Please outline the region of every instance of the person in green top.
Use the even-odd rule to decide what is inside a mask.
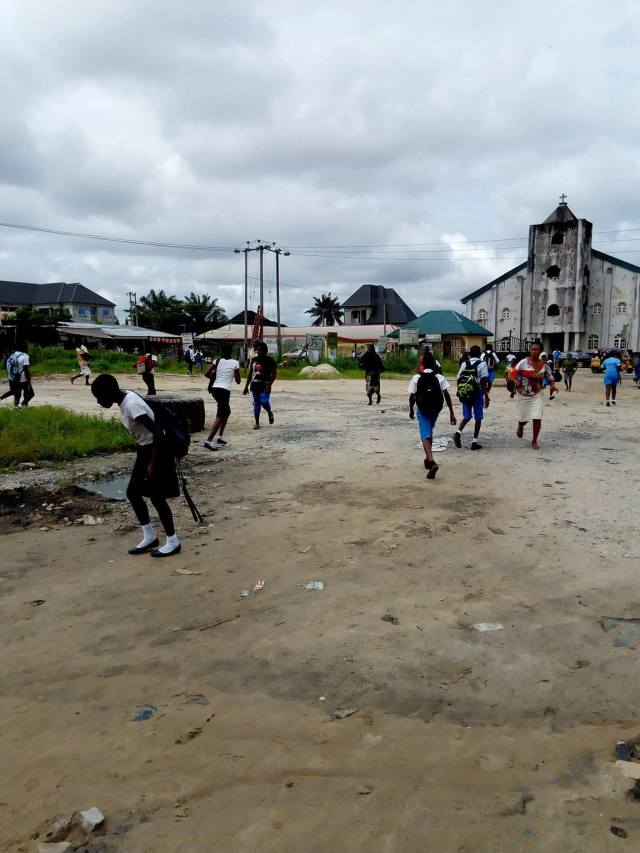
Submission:
[[[564,361],[563,366],[563,375],[565,387],[567,391],[571,391],[572,387],[573,377],[579,366],[579,364],[575,358],[570,354]]]

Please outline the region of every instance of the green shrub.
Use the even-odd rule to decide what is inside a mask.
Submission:
[[[107,419],[96,416],[74,414],[61,407],[40,406],[32,408],[0,408],[0,467],[8,467],[22,462],[63,461],[77,457],[102,452],[113,452],[132,448],[132,439],[118,420]]]

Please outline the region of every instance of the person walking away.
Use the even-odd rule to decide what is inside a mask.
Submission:
[[[254,430],[260,429],[260,415],[262,407],[267,412],[270,425],[274,423],[274,417],[270,403],[270,395],[273,383],[277,375],[277,368],[274,359],[268,355],[268,349],[266,343],[259,341],[255,347],[257,354],[251,361],[246,383],[243,394],[247,395],[250,387],[253,398],[253,405],[255,421]]]
[[[489,391],[490,391],[495,380],[497,369],[500,363],[499,357],[495,352],[491,344],[487,344],[484,352],[482,355],[482,360],[487,364],[488,373],[487,382]]]
[[[16,349],[8,352],[5,362],[9,386],[9,390],[0,396],[0,401],[13,396],[15,407],[27,407],[30,400],[35,396],[33,390],[30,371],[30,359],[26,350]],[[20,402],[22,397],[22,405]]]
[[[634,374],[634,378],[637,390],[640,390],[640,353],[635,355]]]
[[[194,354],[194,362],[197,370],[198,369],[202,374],[204,366],[204,356],[201,350],[197,349]]]
[[[232,358],[232,344],[224,343],[221,348],[221,357],[206,371],[205,376],[210,379],[208,390],[212,395],[217,404],[217,412],[210,432],[203,446],[212,451],[216,451],[227,443],[223,436],[231,412],[230,399],[232,385],[234,381],[239,385],[241,384],[240,366],[238,361]],[[217,434],[218,435],[215,446],[212,441]]]
[[[179,486],[175,460],[163,440],[162,431],[152,410],[142,397],[133,391],[120,389],[116,378],[109,374],[99,374],[91,385],[92,393],[101,407],[109,408],[116,403],[120,409],[122,423],[136,441],[136,458],[126,492],[127,497],[142,528],[142,539],[135,547],[129,550],[130,555],[139,555],[150,552],[152,557],[162,558],[171,556],[180,552],[181,545],[175,531],[173,515],[166,499],[179,496]],[[165,544],[160,546],[151,521],[145,497],[150,499],[158,515],[166,536]]]
[[[193,345],[189,345],[186,350],[184,354],[184,358],[187,365],[188,374],[191,376],[193,375],[194,358],[194,352],[192,346]]]
[[[70,378],[72,385],[75,380],[83,376],[85,377],[85,385],[90,385],[89,377],[91,376],[90,363],[90,356],[87,347],[83,344],[75,349],[79,368],[79,372]]]
[[[521,439],[524,435],[524,427],[528,421],[532,420],[532,437],[531,448],[539,449],[538,441],[544,410],[544,398],[543,394],[544,382],[548,374],[548,364],[541,358],[542,352],[542,344],[538,340],[531,344],[528,357],[520,361],[514,368],[516,387],[518,398],[518,426],[515,434]],[[555,382],[551,373],[550,392],[555,393]]]
[[[561,351],[556,348],[552,351],[553,367],[553,371],[558,370],[560,365]]]
[[[600,355],[597,351],[591,359],[590,366],[592,373],[596,374],[601,372],[602,368],[601,367],[601,360]]]
[[[490,402],[488,380],[488,366],[481,358],[481,349],[477,344],[470,348],[469,357],[460,367],[457,377],[457,395],[463,406],[463,418],[453,437],[455,446],[461,448],[461,433],[472,418],[474,419],[474,434],[470,450],[479,450],[483,448],[478,439],[484,416],[484,410],[488,407]]]
[[[155,377],[155,368],[158,363],[158,357],[154,347],[150,345],[147,351],[140,356],[136,363],[137,372],[141,377],[147,388],[147,394],[150,396],[156,396]]]
[[[424,465],[427,471],[426,479],[434,479],[439,468],[433,457],[432,449],[433,431],[445,401],[449,409],[451,425],[456,425],[456,419],[451,398],[448,390],[449,384],[442,374],[435,359],[429,351],[423,353],[419,372],[414,375],[408,386],[409,400],[409,416],[412,420],[416,417],[415,407],[417,403],[417,417],[420,436],[425,454]]]
[[[377,398],[377,404],[381,403],[381,385],[380,378],[381,374],[385,369],[382,360],[376,351],[373,344],[368,344],[367,349],[360,360],[360,366],[365,372],[366,394],[369,400],[368,405],[372,405],[373,395],[376,394]]]
[[[622,365],[619,355],[616,351],[611,351],[602,363],[602,368],[604,371],[604,379],[606,406],[616,405],[616,398],[617,386],[621,383],[622,379],[621,375]]]
[[[441,364],[437,360],[431,351],[428,344],[423,344],[420,360],[419,367],[418,369],[420,373],[424,370],[426,364],[430,363],[432,359],[436,366],[437,372],[441,372]]]
[[[579,366],[578,362],[573,355],[570,354],[564,361],[563,366],[563,375],[565,388],[569,393],[572,389],[572,385],[574,376]]]

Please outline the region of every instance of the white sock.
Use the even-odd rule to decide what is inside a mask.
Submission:
[[[153,525],[151,523],[141,526],[143,537],[140,543],[135,547],[142,548],[146,547],[152,542],[156,539],[156,535],[154,531]]]
[[[474,436],[472,439],[472,443],[477,443],[479,442],[479,438]]]
[[[176,549],[180,543],[176,534],[172,535],[173,536],[168,536],[164,545],[157,549],[161,553],[166,554],[170,553]]]
[[[461,436],[461,431],[462,430],[458,429],[456,430],[456,434]]]

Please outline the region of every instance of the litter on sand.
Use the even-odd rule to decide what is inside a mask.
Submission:
[[[500,630],[504,629],[504,625],[500,623],[491,623],[483,622],[474,624],[473,627],[480,632],[491,632]]]
[[[495,527],[488,525],[488,529],[492,532],[497,535],[506,535],[504,530],[498,527]]]
[[[439,452],[446,451],[450,442],[449,438],[445,436],[441,436],[435,438],[432,443],[432,452]]]
[[[200,571],[193,571],[188,569],[178,568],[174,572],[179,575],[192,576],[201,575],[204,573]]]
[[[618,759],[615,763],[615,766],[624,772],[625,777],[635,780],[640,780],[640,763],[636,762]]]
[[[395,625],[399,625],[399,619],[390,614],[385,614],[385,615],[381,617],[381,620],[389,623]]]
[[[136,709],[133,718],[134,721],[144,721],[154,716],[157,712],[157,708],[152,705],[145,705]]]
[[[323,590],[325,585],[323,581],[312,581],[305,584],[304,587],[307,590]]]
[[[240,591],[240,597],[244,597],[243,598],[249,597],[250,593],[251,592],[247,589],[244,589]]]
[[[359,708],[355,706],[354,708],[340,709],[335,710],[330,717],[331,719],[336,720],[344,719],[353,715],[358,712]]]
[[[264,588],[266,581],[263,579],[258,579],[255,583],[254,588],[254,592],[262,590]]]
[[[603,616],[600,620],[601,625],[604,631],[607,632],[619,626],[636,626],[640,628],[640,618],[612,617]]]

